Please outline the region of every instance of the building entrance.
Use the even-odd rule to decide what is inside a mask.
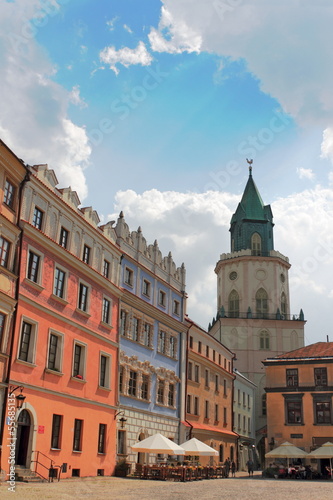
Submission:
[[[19,465],[26,466],[27,462],[27,457],[29,442],[31,427],[31,419],[29,414],[27,410],[22,410],[18,418],[17,426],[16,457],[16,464]]]

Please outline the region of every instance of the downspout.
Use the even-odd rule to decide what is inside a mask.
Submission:
[[[19,203],[18,208],[18,214],[16,224],[21,230],[19,236],[18,243],[15,250],[14,264],[13,267],[14,271],[17,270],[17,280],[15,290],[15,299],[16,303],[11,322],[12,323],[10,343],[10,350],[8,359],[7,372],[5,381],[6,385],[4,393],[3,407],[1,416],[0,435],[0,445],[1,449],[0,460],[2,459],[2,447],[5,423],[9,384],[11,368],[13,353],[14,337],[17,321],[17,310],[19,295],[19,282],[21,274],[22,248],[23,232],[21,226],[21,216],[23,196],[22,195],[24,186],[30,179],[31,172],[28,165],[26,165],[27,170],[26,174],[19,187],[19,192],[18,199]],[[1,471],[2,465],[0,462],[0,469]]]
[[[190,426],[189,439],[193,438],[192,437],[193,425],[186,419],[187,407],[187,397],[188,377],[188,362],[189,342],[189,332],[193,325],[194,324],[191,324],[186,333],[187,338],[186,341],[186,352],[185,379],[185,392],[184,421]]]

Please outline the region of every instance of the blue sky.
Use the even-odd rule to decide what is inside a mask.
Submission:
[[[216,303],[214,266],[220,254],[229,250],[229,223],[244,188],[248,174],[247,158],[254,158],[253,173],[264,202],[271,204],[275,218],[275,247],[291,259],[291,309],[297,314],[302,306],[308,319],[307,341],[324,340],[329,332],[326,323],[333,299],[333,289],[329,277],[333,262],[333,244],[327,240],[332,232],[333,134],[333,67],[331,61],[333,7],[330,0],[310,1],[283,0],[277,3],[260,0],[40,0],[11,0],[0,3],[0,60],[2,71],[0,86],[3,102],[0,118],[0,137],[27,163],[48,163],[56,172],[60,187],[71,185],[78,193],[83,205],[93,205],[103,221],[116,218],[121,209],[132,231],[140,225],[149,244],[157,239],[164,255],[171,250],[177,265],[184,262],[187,269],[189,315],[205,327],[215,313]],[[327,248],[320,258],[318,249]]]

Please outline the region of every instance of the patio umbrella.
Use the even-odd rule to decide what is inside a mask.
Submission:
[[[315,458],[319,459],[328,458],[330,459],[331,479],[333,479],[332,469],[333,449],[333,443],[331,442],[326,442],[320,447],[308,454],[308,458]]]
[[[292,458],[305,458],[308,454],[303,450],[288,442],[283,442],[280,446],[265,454],[266,459],[267,458],[287,458],[288,464],[288,468],[289,466],[289,459]]]
[[[216,450],[199,440],[195,438],[193,438],[185,442],[180,445],[185,451],[185,455],[200,456],[217,456],[220,454]]]
[[[184,449],[172,441],[161,434],[157,433],[135,444],[131,447],[133,451],[145,453],[156,453],[174,455],[185,455]]]

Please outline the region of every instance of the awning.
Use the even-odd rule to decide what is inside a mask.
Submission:
[[[197,423],[199,422],[188,421],[193,427],[194,429],[201,430],[205,430],[222,434],[235,437],[236,439],[238,436],[238,434],[232,431],[226,430],[228,429],[223,429],[212,426],[205,424]]]

